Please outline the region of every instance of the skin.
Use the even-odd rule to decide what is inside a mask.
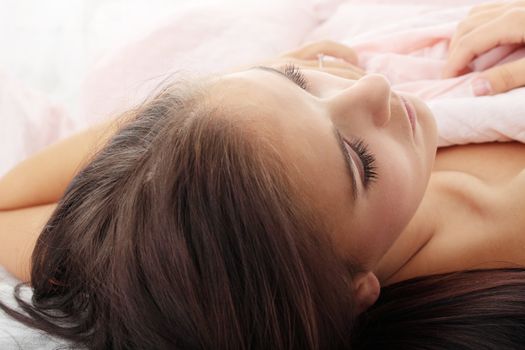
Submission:
[[[478,5],[473,7],[467,17],[459,22],[457,29],[451,39],[449,47],[449,55],[443,71],[443,77],[448,78],[456,76],[468,71],[467,66],[479,55],[501,45],[514,45],[515,49],[522,48],[525,43],[525,1],[513,1],[511,2],[497,2]],[[491,95],[501,93],[525,85],[525,57],[487,69],[479,74],[479,78],[485,82],[487,88],[480,91],[479,95]]]
[[[307,92],[282,75],[263,69],[251,69],[223,76],[216,81],[211,95],[212,103],[239,108],[260,109],[258,116],[251,121],[276,141],[276,145],[287,159],[287,163],[298,169],[307,184],[306,190],[331,223],[333,241],[342,254],[355,261],[367,272],[372,273],[415,214],[427,187],[435,157],[437,142],[436,122],[427,106],[415,97],[403,96],[413,104],[417,114],[416,130],[414,135],[406,111],[397,93],[392,91],[386,79],[379,75],[370,75],[356,81],[342,78],[314,70],[302,70],[309,86]],[[365,186],[359,169],[362,165],[358,159],[352,165],[357,184],[357,200],[353,199],[351,182],[345,158],[334,135],[333,127],[337,128],[346,139],[361,138],[369,145],[369,149],[376,158],[375,164],[378,176],[370,186]],[[365,287],[368,291],[374,291],[372,275],[364,273]]]
[[[434,121],[424,104],[407,95],[416,108],[418,120],[415,143],[409,137],[408,124],[394,94],[381,76],[368,76],[358,81],[344,79],[318,71],[302,70],[309,83],[309,91],[305,91],[278,74],[262,70],[251,70],[225,75],[215,81],[217,103],[250,109],[250,122],[259,130],[274,138],[276,147],[288,158],[291,168],[299,170],[309,186],[305,187],[333,226],[332,236],[340,251],[363,265],[364,273],[355,277],[356,297],[362,310],[375,301],[379,292],[379,282],[384,285],[418,276],[476,268],[512,267],[525,265],[523,228],[525,224],[522,213],[525,208],[523,196],[525,189],[525,146],[517,143],[494,143],[440,148],[434,160],[436,138]],[[1,264],[21,279],[28,280],[30,252],[39,232],[56,205],[50,204],[15,210],[0,211]],[[349,176],[342,153],[331,129],[335,124],[347,138],[356,136],[364,139],[376,158],[378,178],[366,191],[359,185],[358,200],[353,203]],[[64,141],[64,149],[81,149],[86,141],[84,136],[77,135]],[[60,157],[58,148],[47,156],[54,158]],[[12,187],[0,188],[4,193]]]
[[[308,83],[308,92],[278,74],[259,69],[252,69],[220,77],[215,83],[215,93],[210,94],[223,106],[235,106],[260,111],[250,121],[261,131],[273,137],[274,144],[306,183],[305,189],[332,225],[331,236],[340,253],[360,264],[364,272],[354,278],[358,303],[361,312],[377,299],[380,285],[386,285],[419,276],[481,268],[517,267],[525,265],[523,228],[525,224],[522,213],[525,208],[522,194],[525,190],[525,147],[518,143],[492,143],[444,148],[436,153],[437,136],[435,120],[426,105],[415,97],[402,95],[413,104],[417,114],[417,125],[413,139],[405,110],[385,79],[376,75],[366,76],[356,81],[305,69],[303,73]],[[360,171],[356,171],[358,190],[357,199],[354,203],[345,161],[332,130],[335,125],[346,138],[360,137],[365,141],[376,158],[378,178],[367,188],[361,185]]]
[[[361,310],[376,301],[380,286],[422,275],[484,267],[512,267],[525,264],[522,252],[525,241],[521,232],[525,224],[521,214],[525,207],[520,194],[525,191],[525,146],[516,143],[472,145],[444,148],[436,152],[437,135],[435,122],[426,106],[417,98],[404,95],[413,105],[417,113],[417,127],[413,138],[403,109],[396,95],[382,76],[371,75],[356,81],[351,79],[356,73],[339,75],[342,63],[326,61],[324,69],[311,70],[309,62],[303,72],[308,84],[307,92],[280,74],[263,69],[251,69],[224,75],[213,80],[211,95],[219,105],[246,110],[254,130],[264,132],[288,161],[291,171],[298,171],[305,190],[326,216],[332,227],[330,234],[341,253],[360,265],[364,271],[354,277],[356,299]],[[109,126],[104,126],[76,135],[25,161],[0,181],[0,239],[2,243],[1,264],[21,279],[28,280],[29,258],[37,236],[56,204],[43,204],[54,201],[64,191],[60,187],[28,208],[25,204],[50,183],[66,184],[81,160]],[[358,188],[354,202],[347,165],[332,129],[334,125],[348,141],[356,137],[363,139],[376,159],[378,177],[365,188],[362,184],[360,162],[356,154],[351,155],[354,162],[349,165],[355,175]],[[64,159],[64,153],[74,149],[80,152],[66,166],[51,167],[45,177],[41,176],[43,168],[54,159]],[[269,62],[277,68],[290,60],[287,56],[284,62]],[[321,51],[325,53],[332,43],[323,43]],[[24,186],[14,186],[22,177]],[[6,199],[11,192],[16,203]],[[16,188],[33,190],[24,192]]]
[[[83,166],[126,120],[123,114],[114,120],[108,120],[53,144],[32,155],[18,164],[0,179],[0,251],[0,264],[19,279],[29,281],[29,260],[37,237],[71,180]],[[323,40],[309,43],[261,63],[270,66],[292,63],[300,67],[317,68],[319,54],[336,57],[338,60],[327,60],[322,70],[327,73],[350,79],[357,79],[365,73],[357,65],[357,56],[352,49],[342,44],[328,40]],[[247,68],[238,67],[231,70],[236,72]]]
[[[525,266],[525,255],[523,249],[525,242],[523,231],[525,224],[523,213],[525,209],[525,145],[517,142],[489,143],[462,145],[438,149],[431,178],[424,198],[414,217],[391,249],[380,262],[382,282],[385,285],[415,277],[434,274],[485,268],[512,268]],[[433,228],[428,223],[429,219],[433,220]]]

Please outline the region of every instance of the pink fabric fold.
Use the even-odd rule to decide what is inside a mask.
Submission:
[[[507,46],[494,49],[477,58],[470,67],[471,73],[451,79],[441,79],[441,73],[447,57],[449,41],[459,20],[466,16],[471,5],[481,1],[360,1],[323,0],[276,2],[260,8],[225,7],[214,5],[204,8],[190,8],[146,37],[118,51],[91,73],[84,86],[84,120],[105,118],[111,114],[124,109],[143,98],[159,80],[151,77],[162,77],[163,73],[177,69],[193,70],[203,73],[219,72],[229,67],[258,61],[307,42],[325,39],[340,41],[354,48],[359,54],[360,64],[367,72],[385,74],[394,89],[414,94],[427,101],[435,114],[439,133],[439,146],[480,142],[517,140],[524,142],[522,130],[525,123],[516,111],[525,108],[521,92],[492,97],[474,97],[471,85],[479,71],[524,55],[523,49],[517,50],[515,46]],[[193,21],[198,21],[199,25],[188,25]]]
[[[2,123],[1,136],[5,146],[0,153],[0,175],[17,162],[52,142],[73,132],[113,116],[143,100],[161,82],[175,72],[182,71],[204,74],[222,72],[231,67],[258,62],[311,41],[329,39],[342,42],[354,48],[359,53],[360,64],[367,72],[385,74],[394,89],[414,94],[427,101],[437,120],[440,146],[478,142],[517,140],[525,143],[525,89],[518,89],[497,96],[474,97],[471,84],[481,70],[525,56],[525,48],[510,45],[494,49],[477,58],[470,67],[473,72],[451,79],[441,79],[441,72],[446,60],[449,41],[459,20],[465,17],[475,0],[441,1],[419,1],[399,0],[393,1],[290,0],[267,2],[261,5],[240,3],[219,4],[212,2],[197,5],[186,4],[168,21],[159,24],[155,30],[109,51],[88,74],[82,86],[80,115],[66,116],[61,106],[51,101],[44,95],[30,90],[4,75],[0,74],[0,119]]]
[[[70,134],[75,128],[74,121],[69,118],[61,105],[51,100],[44,94],[29,88],[5,72],[0,70],[0,138],[2,147],[0,149],[0,176],[22,160],[53,142]]]
[[[439,135],[439,146],[479,142],[515,140],[525,142],[525,88],[517,89],[504,94],[487,97],[473,97],[471,82],[480,70],[525,56],[525,49],[511,46],[494,49],[478,58],[471,66],[472,73],[451,79],[441,79],[441,71],[446,59],[448,42],[459,20],[465,17],[471,5],[481,1],[467,0],[421,1],[399,0],[390,1],[289,0],[268,2],[258,5],[244,3],[184,5],[170,21],[159,24],[157,29],[113,50],[88,74],[83,86],[79,116],[66,115],[62,107],[45,96],[24,86],[4,73],[0,71],[0,138],[3,146],[0,150],[0,176],[18,162],[49,144],[87,126],[108,118],[141,101],[157,85],[174,71],[183,70],[204,73],[221,72],[230,67],[253,63],[297,47],[305,42],[324,39],[340,41],[354,47],[360,56],[360,65],[369,72],[384,74],[390,81],[394,89],[414,94],[427,101],[436,118]],[[12,345],[38,349],[51,348],[61,344],[51,339],[43,341],[40,333],[17,325],[5,316],[0,316],[0,322],[9,332],[9,337],[0,339],[4,347]],[[0,287],[11,292],[12,286],[3,281],[7,274],[0,268]]]

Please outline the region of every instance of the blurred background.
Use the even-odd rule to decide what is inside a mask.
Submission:
[[[0,70],[21,81],[29,87],[41,91],[54,100],[70,108],[74,105],[78,88],[87,71],[112,48],[119,47],[131,39],[143,36],[155,28],[158,23],[166,20],[180,8],[200,2],[208,2],[204,0],[23,0],[0,0]],[[256,0],[229,0],[246,2]]]
[[[253,62],[296,46],[311,29],[318,19],[312,10],[313,0],[268,0],[263,2],[254,0],[0,0],[0,176],[21,161],[54,142],[102,121],[114,117],[142,101],[171,76],[180,71],[202,74],[225,71],[227,67]],[[290,28],[289,35],[281,35]]]

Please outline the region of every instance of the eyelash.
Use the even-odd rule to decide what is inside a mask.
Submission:
[[[363,164],[365,177],[364,182],[365,180],[365,185],[368,189],[369,183],[376,181],[378,180],[377,168],[375,165],[376,159],[374,155],[370,152],[366,143],[361,139],[351,140],[350,145],[359,156]]]
[[[349,143],[353,150],[357,153],[363,164],[365,177],[364,181],[367,188],[370,182],[371,183],[378,180],[377,168],[375,165],[376,159],[374,155],[369,151],[368,146],[362,139],[355,139]],[[308,90],[309,85],[307,80],[299,67],[292,63],[288,63],[284,68],[284,74],[304,90]]]
[[[299,67],[292,63],[288,63],[284,68],[284,73],[288,78],[294,82],[304,90],[308,90],[309,85],[307,80]]]

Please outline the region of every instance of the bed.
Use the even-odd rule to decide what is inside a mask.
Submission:
[[[206,2],[192,5],[183,4],[168,18],[130,39],[126,44],[106,51],[85,75],[80,85],[74,113],[62,102],[23,84],[8,72],[9,67],[0,67],[0,137],[4,146],[0,151],[0,176],[18,162],[57,140],[115,115],[138,102],[169,74],[179,70],[213,73],[259,61],[297,47],[306,42],[328,39],[345,43],[357,51],[361,65],[367,72],[384,74],[395,89],[412,93],[426,100],[436,117],[440,147],[470,143],[517,140],[525,143],[525,87],[496,96],[474,97],[471,85],[479,70],[525,56],[525,48],[501,47],[480,56],[471,66],[472,72],[460,77],[441,80],[441,70],[446,59],[448,41],[455,29],[457,22],[467,14],[471,5],[481,1],[401,1],[288,0],[269,2],[264,4],[232,2],[228,3]],[[42,333],[21,326],[0,312],[0,348],[46,349],[65,344]],[[16,281],[0,268],[0,289],[3,300],[8,300]]]

